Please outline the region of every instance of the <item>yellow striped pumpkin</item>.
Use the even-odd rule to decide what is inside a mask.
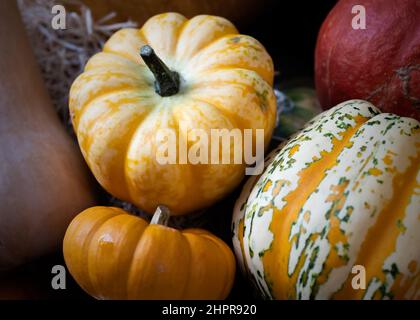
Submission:
[[[201,15],[188,20],[178,13],[168,13],[155,16],[148,20],[141,29],[123,29],[114,34],[105,44],[103,50],[89,60],[83,73],[76,79],[71,88],[69,106],[73,125],[83,154],[95,177],[104,188],[115,197],[131,202],[151,214],[160,203],[168,206],[174,214],[183,214],[209,206],[232,190],[240,181],[244,174],[245,164],[161,164],[155,159],[160,146],[155,139],[159,129],[174,129],[178,136],[176,150],[179,150],[179,136],[186,139],[184,132],[194,129],[201,129],[208,133],[213,129],[254,129],[264,129],[266,145],[270,139],[276,118],[275,97],[271,86],[273,81],[273,64],[270,56],[258,41],[248,36],[239,34],[235,27],[226,19],[214,16]],[[197,142],[190,135],[187,142],[189,148]]]
[[[242,267],[249,275],[264,297],[278,299],[420,299],[420,123],[413,119],[382,112],[370,103],[360,100],[349,100],[316,117],[305,128],[268,156],[265,172],[259,177],[249,180],[235,206],[233,224],[234,243],[236,255]],[[364,272],[351,273],[355,266]]]

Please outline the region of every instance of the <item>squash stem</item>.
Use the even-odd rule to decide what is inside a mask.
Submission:
[[[179,91],[180,83],[180,79],[178,73],[169,69],[161,59],[157,56],[152,47],[148,45],[143,45],[140,50],[140,55],[147,66],[153,74],[155,78],[155,92],[164,97],[175,95]]]
[[[156,210],[151,220],[150,224],[157,224],[165,226],[167,226],[169,221],[170,215],[170,211],[166,206],[160,205],[159,205]]]

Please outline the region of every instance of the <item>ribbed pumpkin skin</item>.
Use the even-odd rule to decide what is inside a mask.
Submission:
[[[70,272],[80,286],[91,295],[99,299],[225,299],[229,293],[233,283],[235,271],[235,261],[232,250],[221,240],[202,229],[189,229],[181,231],[157,224],[149,225],[145,220],[126,213],[123,209],[108,207],[92,207],[79,214],[71,223],[64,238],[63,251],[66,264]]]
[[[268,159],[266,169],[262,176],[249,180],[235,206],[233,222],[234,243],[236,256],[264,297],[278,299],[420,299],[420,125],[416,120],[383,113],[369,103],[361,100],[349,100],[318,116],[288,142],[274,151]],[[353,265],[363,265],[366,271],[366,290],[353,290],[351,281],[355,275],[351,273]]]
[[[177,13],[167,13],[150,18],[141,29],[123,29],[114,34],[104,46],[103,51],[92,57],[87,64],[84,72],[76,79],[71,88],[69,106],[73,124],[83,154],[95,177],[106,190],[118,198],[132,202],[145,211],[152,213],[160,203],[168,206],[174,214],[183,214],[209,206],[233,189],[243,177],[245,164],[202,164],[160,165],[155,158],[160,146],[154,141],[158,129],[173,129],[183,137],[189,129],[202,129],[209,133],[211,129],[265,129],[265,144],[269,142],[275,121],[275,99],[272,88],[273,74],[272,60],[260,43],[251,37],[239,34],[235,27],[225,19],[213,16],[197,16],[190,20]],[[171,70],[178,72],[181,78],[181,89],[177,94],[167,97],[162,97],[154,91],[154,78],[139,54],[140,48],[146,44],[150,45]],[[189,136],[188,147],[195,143]],[[233,152],[233,138],[230,146]]]

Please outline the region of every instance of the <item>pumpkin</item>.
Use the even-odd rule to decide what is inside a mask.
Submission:
[[[15,1],[0,1],[0,41],[5,44],[0,53],[0,186],[0,270],[11,268],[31,259],[51,252],[60,246],[67,226],[75,215],[82,210],[94,204],[94,194],[87,168],[80,153],[60,122],[49,99],[26,36]]]
[[[234,26],[224,18],[202,15],[188,20],[180,14],[168,13],[150,18],[141,29],[123,29],[114,34],[104,46],[103,51],[92,57],[88,62],[83,73],[76,79],[71,88],[69,106],[73,125],[83,154],[92,172],[101,185],[115,197],[131,202],[148,213],[153,213],[158,205],[163,204],[169,207],[174,215],[187,213],[207,207],[231,191],[242,180],[246,163],[204,163],[192,164],[188,161],[175,164],[163,164],[156,160],[162,146],[156,137],[160,131],[171,130],[177,134],[176,151],[181,147],[179,142],[183,138],[188,150],[198,142],[188,133],[198,128],[210,135],[212,129],[251,129],[254,137],[257,129],[263,129],[266,146],[274,126],[276,113],[275,98],[271,85],[273,80],[273,65],[270,57],[258,41],[248,36],[238,34]],[[231,151],[235,148],[233,138],[230,142]],[[219,155],[221,160],[224,153],[223,149]]]
[[[264,297],[278,299],[420,299],[420,293],[420,123],[413,119],[382,112],[370,103],[360,100],[350,100],[324,112],[308,123],[306,127],[269,156],[264,174],[248,181],[235,205],[233,221],[234,248],[242,269],[246,272]]]
[[[411,117],[420,120],[420,8],[418,0],[383,1],[371,0],[340,0],[332,10],[322,25],[318,37],[315,55],[315,76],[317,93],[323,107],[328,108],[349,99],[361,99],[368,100],[383,111]],[[360,14],[359,7],[364,6],[366,29],[353,29],[352,24],[358,21]]]
[[[91,295],[99,299],[225,299],[230,292],[233,282],[235,270],[235,260],[232,251],[222,240],[202,229],[188,229],[180,231],[167,226],[170,213],[166,207],[159,206],[149,225],[145,220],[114,207],[92,207],[79,214],[71,223],[65,235],[63,246],[64,258],[69,271],[81,287]]]

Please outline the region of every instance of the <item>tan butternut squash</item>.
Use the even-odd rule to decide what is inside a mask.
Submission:
[[[85,165],[75,145],[66,133],[51,104],[25,34],[15,0],[0,1],[0,41],[1,45],[0,56],[0,202],[0,270],[12,267],[30,259],[47,253],[60,246],[67,226],[76,214],[94,203],[94,197]]]

